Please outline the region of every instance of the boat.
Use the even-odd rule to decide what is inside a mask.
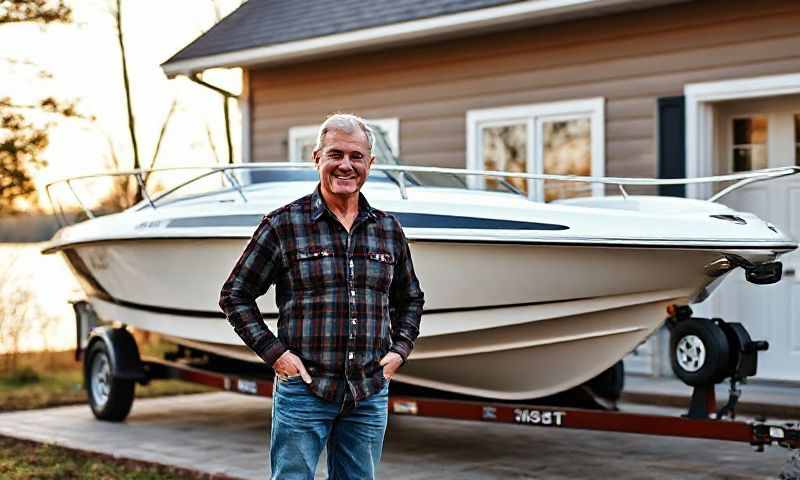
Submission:
[[[376,164],[362,190],[372,206],[396,215],[403,226],[426,300],[418,342],[410,358],[394,378],[400,382],[451,393],[505,400],[541,398],[581,385],[617,364],[664,323],[669,307],[704,300],[729,272],[742,267],[753,283],[773,283],[780,278],[779,256],[796,248],[798,243],[774,226],[752,214],[732,210],[716,200],[741,186],[797,173],[799,169],[790,167],[699,179],[657,180],[559,176]],[[209,167],[186,182],[119,213],[95,217],[84,202],[87,220],[60,228],[42,252],[63,254],[100,319],[152,332],[185,347],[248,362],[261,362],[241,341],[218,308],[219,290],[264,214],[313,191],[319,178],[310,163],[254,163]],[[584,181],[619,189],[619,195],[575,198],[545,204],[528,200],[506,182],[509,177],[555,181]],[[733,181],[708,201],[627,194],[630,185],[653,185]],[[185,188],[210,175],[223,176],[229,184],[210,192],[180,195]],[[273,333],[278,330],[273,288],[257,302]],[[467,188],[466,178],[493,178],[506,192]],[[84,176],[60,182],[70,187]],[[114,173],[141,177],[142,171]]]

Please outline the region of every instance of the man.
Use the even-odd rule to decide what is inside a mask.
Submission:
[[[372,207],[360,192],[374,160],[372,132],[360,117],[339,114],[329,117],[320,128],[313,156],[321,180],[313,193],[265,215],[223,287],[219,304],[240,338],[275,371],[270,455],[273,479],[312,479],[323,447],[327,446],[329,478],[335,479],[373,479],[380,458],[387,418],[389,380],[412,351],[417,336],[424,300],[401,226],[394,217]],[[265,325],[255,302],[274,283],[279,314],[277,337]]]

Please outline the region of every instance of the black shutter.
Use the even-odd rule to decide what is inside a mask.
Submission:
[[[685,99],[682,95],[675,97],[658,98],[658,178],[686,178],[686,162],[685,153],[686,149],[685,136]],[[659,194],[667,196],[686,197],[685,185],[667,185],[659,187]]]

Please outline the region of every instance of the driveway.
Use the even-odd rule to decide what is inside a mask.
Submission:
[[[762,453],[754,452],[747,444],[545,428],[392,415],[389,424],[380,479],[504,479],[515,478],[560,479],[600,478],[629,479],[731,479],[776,478],[789,454],[784,448],[772,447]],[[96,421],[86,405],[0,414],[0,434],[51,443],[124,457],[249,479],[263,479],[267,476],[266,457],[271,399],[221,392],[152,399],[138,399],[128,420],[121,425]],[[326,478],[320,470],[317,477]]]

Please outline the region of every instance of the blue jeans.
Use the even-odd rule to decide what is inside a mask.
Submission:
[[[323,448],[327,445],[327,463],[329,479],[374,479],[382,450],[388,411],[388,380],[382,390],[362,401],[353,409],[342,415],[342,404],[322,400],[310,392],[301,378],[297,376],[287,379],[274,379],[270,456],[272,479],[285,480],[310,480],[314,478],[317,464]]]

